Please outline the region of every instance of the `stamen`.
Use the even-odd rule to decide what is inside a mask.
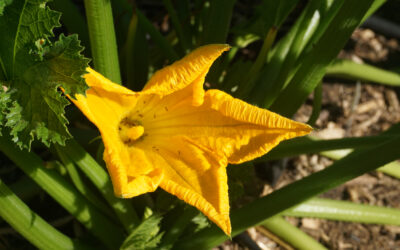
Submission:
[[[140,125],[140,122],[126,118],[124,118],[120,123],[118,128],[120,137],[121,139],[124,143],[129,145],[133,143],[142,137],[143,137],[144,133],[144,127]]]
[[[126,133],[127,137],[128,137],[133,140],[136,140],[142,136],[144,132],[144,130],[143,126],[139,126],[141,125],[137,126],[136,126],[126,129]]]

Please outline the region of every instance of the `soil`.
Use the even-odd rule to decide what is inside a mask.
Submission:
[[[357,136],[375,135],[387,129],[394,124],[400,122],[399,90],[391,87],[361,82],[345,82],[335,79],[325,79],[323,86],[322,110],[316,124],[316,135],[327,139]],[[288,221],[314,238],[329,249],[400,249],[400,227],[394,226],[353,223],[310,218],[287,218]],[[391,177],[378,172],[372,172],[359,177],[321,195],[321,197],[358,203],[390,207],[400,209],[400,180]],[[344,58],[359,62],[365,62],[378,65],[383,64],[392,56],[398,56],[400,48],[397,39],[388,39],[368,29],[361,28],[356,30],[346,48],[339,54],[339,58]],[[264,183],[264,188],[261,195],[265,195],[290,183],[323,169],[331,164],[333,160],[317,155],[303,155],[296,158],[288,159],[285,169],[273,187]],[[275,236],[261,228],[252,228],[231,242],[227,242],[215,249],[293,249]],[[312,95],[295,115],[295,120],[307,122],[312,110]]]

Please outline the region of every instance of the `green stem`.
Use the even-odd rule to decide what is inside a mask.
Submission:
[[[303,217],[308,217],[326,219],[344,221],[364,223],[395,225],[400,226],[400,210],[398,209],[361,204],[356,204],[351,202],[318,198],[314,198],[281,213],[286,216]]]
[[[326,75],[331,76],[340,77],[348,79],[359,80],[379,83],[391,86],[400,87],[400,74],[386,70],[381,69],[367,64],[361,64],[348,60],[336,60],[327,68]]]
[[[26,239],[39,249],[84,249],[83,245],[79,245],[71,239],[50,225],[38,215],[29,209],[29,207],[14,194],[0,179],[0,216],[7,222]]]
[[[285,141],[280,144],[266,155],[255,160],[256,162],[260,162],[270,160],[280,159],[284,157],[288,157],[303,154],[320,153],[320,152],[336,150],[341,149],[364,148],[373,146],[386,141],[390,140],[392,136],[388,135],[379,135],[377,136],[355,137],[336,139],[322,140],[314,136],[307,136],[290,140],[289,141]]]
[[[314,94],[313,105],[312,113],[307,123],[311,126],[314,126],[320,114],[322,102],[322,82],[320,82],[314,90]]]
[[[400,162],[396,161],[393,161],[377,169],[377,171],[379,171],[386,174],[396,178],[400,179]],[[350,149],[346,150],[336,150],[320,152],[320,155],[324,156],[333,160],[339,160],[351,153],[353,151]]]
[[[400,162],[398,161],[394,161],[390,163],[389,163],[378,169],[378,171],[379,171],[386,174],[396,178],[400,179]]]
[[[54,199],[80,222],[95,236],[100,240],[108,247],[113,249],[121,243],[123,238],[123,231],[119,228],[110,220],[101,213],[84,198],[74,187],[55,171],[50,170],[45,168],[43,162],[36,154],[17,148],[14,142],[2,135],[0,138],[0,150],[50,195]]]
[[[117,216],[128,232],[132,230],[136,226],[139,224],[139,219],[131,203],[127,200],[120,199],[115,196],[113,192],[112,184],[108,175],[106,171],[74,140],[72,139],[67,141],[65,147],[63,148],[64,152],[69,158],[79,166],[79,167],[93,183],[103,195],[104,197],[114,210]]]
[[[317,241],[299,229],[288,222],[280,216],[274,216],[261,223],[261,225],[267,228],[271,232],[289,244],[297,249],[306,249],[321,250],[326,248]]]
[[[85,184],[74,164],[63,151],[61,147],[57,146],[56,147],[56,148],[58,155],[63,163],[73,183],[80,193],[85,196],[88,200],[100,210],[111,218],[116,215],[110,209],[103,201],[104,200],[99,199],[97,195]]]
[[[118,56],[118,52],[114,28],[114,25],[110,0],[86,0],[84,1],[86,13],[93,59],[95,69],[113,82],[121,84],[121,80]]]

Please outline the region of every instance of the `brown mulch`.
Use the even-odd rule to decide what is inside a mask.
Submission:
[[[395,88],[366,83],[343,83],[336,80],[323,83],[323,100],[321,113],[316,123],[316,135],[327,139],[357,136],[375,135],[387,129],[394,124],[400,122],[399,92]],[[400,249],[400,227],[396,226],[366,224],[343,222],[309,218],[285,218],[292,223],[330,249]],[[321,197],[340,200],[346,200],[358,203],[390,207],[400,209],[400,180],[391,177],[378,172],[373,172],[359,177],[325,193]],[[398,53],[400,48],[396,39],[388,39],[368,29],[356,29],[347,48],[340,53],[339,57],[353,60],[359,62],[377,63],[387,60],[391,53]],[[289,160],[286,168],[274,187],[265,184],[262,196],[315,172],[320,171],[331,164],[333,160],[317,155],[303,155]],[[240,239],[233,242],[227,242],[217,248],[226,250],[231,249],[291,249],[283,242],[273,241],[252,227],[244,238],[252,239],[258,246],[254,247]],[[312,95],[307,103],[301,107],[295,118],[297,121],[307,122],[312,110]]]

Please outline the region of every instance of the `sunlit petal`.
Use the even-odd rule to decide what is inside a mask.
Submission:
[[[201,102],[201,97],[204,92],[203,87],[204,77],[215,60],[225,51],[229,49],[229,45],[219,44],[209,45],[198,48],[182,59],[156,72],[148,82],[142,92],[145,93],[155,93],[159,95],[167,95],[173,92],[184,88],[188,85],[193,83],[197,79],[202,79],[193,85],[196,97],[195,103],[200,104]]]

